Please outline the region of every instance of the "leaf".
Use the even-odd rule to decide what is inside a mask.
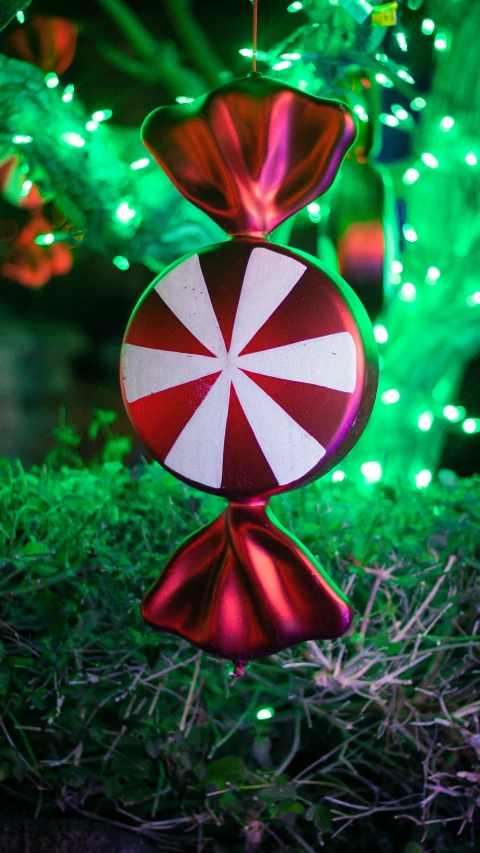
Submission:
[[[307,809],[306,816],[307,820],[313,821],[318,828],[324,831],[327,831],[331,829],[332,821],[332,817],[330,809],[325,806],[317,804],[313,804]]]
[[[288,800],[281,803],[276,809],[276,814],[280,816],[284,814],[290,813],[305,814],[305,807],[299,801],[295,800]]]
[[[51,548],[43,543],[32,540],[25,545],[23,552],[25,556],[37,556],[49,554],[51,550]]]
[[[241,781],[246,776],[248,772],[247,768],[242,759],[237,756],[228,756],[211,762],[207,767],[205,775],[205,781],[209,782],[220,788],[224,787],[229,784],[234,785]]]

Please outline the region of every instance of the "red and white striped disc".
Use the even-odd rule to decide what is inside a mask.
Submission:
[[[217,244],[179,261],[154,281],[135,308],[127,329],[122,350],[122,386],[126,408],[135,430],[156,459],[172,473],[196,487],[232,499],[270,495],[315,479],[337,463],[358,439],[368,419],[376,392],[376,348],[369,320],[360,302],[341,279],[326,272],[313,258],[273,244],[244,239]]]

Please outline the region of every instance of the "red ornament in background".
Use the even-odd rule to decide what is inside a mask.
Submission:
[[[192,254],[167,268],[152,284],[138,304],[127,327],[122,352],[122,389],[128,414],[141,439],[164,467],[194,487],[228,498],[229,506],[216,521],[191,536],[174,554],[143,602],[142,613],[148,624],[183,637],[209,652],[234,661],[240,674],[245,663],[307,639],[336,637],[347,631],[353,617],[350,605],[321,569],[312,555],[276,523],[268,507],[269,496],[313,481],[339,462],[360,436],[374,403],[377,377],[376,346],[366,312],[346,283],[309,256],[269,242],[265,238],[276,226],[329,188],[356,133],[352,116],[342,104],[313,97],[258,74],[220,87],[192,104],[158,109],[147,118],[142,131],[144,143],[180,191],[235,238]]]
[[[71,64],[75,55],[78,27],[71,21],[65,18],[42,15],[36,15],[23,25],[10,32],[6,40],[7,51],[11,54],[33,64],[42,69],[45,73],[54,72],[60,77]]]
[[[28,221],[16,238],[0,268],[0,274],[6,278],[10,278],[27,287],[34,288],[42,287],[54,276],[65,275],[71,270],[73,263],[72,251],[63,243],[54,243],[48,246],[40,246],[35,243],[35,238],[51,230],[51,224],[39,213],[33,213]]]

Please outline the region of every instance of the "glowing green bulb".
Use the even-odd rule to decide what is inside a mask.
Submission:
[[[468,165],[473,166],[477,165],[478,159],[477,161],[477,157],[474,152],[469,152],[465,157],[465,161]]]
[[[433,20],[428,18],[423,20],[421,27],[422,33],[426,35],[432,35],[435,29],[435,24]]]
[[[387,88],[392,88],[394,84],[393,83],[390,78],[387,77],[384,73],[380,72],[375,75],[375,80],[381,85]]]
[[[415,242],[419,239],[414,227],[406,223],[403,227],[403,235],[405,239],[409,242]]]
[[[445,132],[449,132],[453,127],[455,123],[454,119],[450,116],[444,116],[440,122],[440,129]]]
[[[33,138],[32,136],[24,135],[17,135],[12,138],[12,142],[15,144],[27,144],[32,142]]]
[[[398,120],[403,121],[409,119],[409,114],[405,108],[399,105],[393,104],[391,109],[394,114]]]
[[[175,99],[177,103],[182,104],[192,103],[194,100],[193,98],[185,96],[179,96]],[[249,56],[253,56],[253,52],[251,50]],[[244,52],[243,55],[247,55]],[[242,53],[242,51],[239,52]]]
[[[403,32],[397,32],[396,37],[396,38],[398,45],[403,52],[405,52],[408,50],[408,46],[407,41]]]
[[[117,256],[113,258],[113,264],[119,269],[124,271],[129,270],[130,264],[127,258],[123,256]]]
[[[442,51],[447,49],[448,43],[446,35],[443,33],[438,33],[435,38],[434,42],[434,46],[438,51]]]
[[[402,301],[413,303],[416,299],[416,289],[413,283],[407,282],[402,286],[400,291],[399,296]]]
[[[425,152],[420,156],[424,164],[430,168],[437,168],[439,164],[438,160],[432,153]]]
[[[313,202],[307,205],[307,210],[309,217],[311,221],[316,223],[321,221],[321,209],[320,204],[316,202]]]
[[[333,482],[341,482],[345,479],[346,475],[343,471],[339,470],[337,470],[332,473],[332,477],[331,478]]]
[[[60,80],[55,72],[50,72],[45,75],[45,83],[47,87],[52,89],[58,87]]]
[[[426,488],[430,483],[432,479],[432,473],[427,469],[423,469],[415,475],[415,480],[417,488]]]
[[[34,242],[38,245],[44,245],[44,246],[53,244],[55,240],[54,233],[47,233],[38,236]]]
[[[411,185],[417,181],[420,176],[420,172],[415,168],[411,167],[412,168],[407,169],[402,178],[403,183],[407,185]]]
[[[108,119],[113,115],[112,110],[96,110],[92,115],[92,120],[99,123]]]
[[[22,185],[20,193],[20,197],[24,198],[28,196],[33,186],[33,182],[30,180],[25,180]]]
[[[85,140],[78,133],[74,132],[66,132],[61,135],[61,140],[68,145],[73,147],[80,148],[85,146]]]
[[[365,479],[369,483],[374,483],[380,481],[382,477],[382,467],[378,461],[370,461],[363,463],[360,470]]]
[[[397,72],[397,76],[399,77],[406,82],[412,85],[416,83],[414,79],[406,69],[399,69]]]
[[[430,267],[427,272],[426,281],[428,284],[433,285],[437,282],[441,275],[440,270],[435,267]]]
[[[68,84],[65,88],[62,97],[62,101],[66,102],[67,103],[71,101],[72,101],[74,94],[74,84]]]
[[[308,81],[304,80],[305,79],[300,79],[298,82],[298,88],[302,90],[306,90],[308,87]]]
[[[383,113],[379,117],[381,122],[389,127],[393,127],[398,126],[399,122],[398,118],[392,115]]]
[[[281,58],[287,60],[293,60],[293,61],[301,59],[301,54],[297,52],[293,52],[295,53],[286,53],[281,55]]]
[[[259,720],[266,720],[271,719],[274,715],[274,710],[271,708],[263,708],[258,710],[256,714],[256,718]]]
[[[418,417],[417,422],[418,428],[423,431],[429,431],[434,421],[434,415],[429,411],[424,412]]]
[[[118,206],[115,213],[117,220],[123,224],[128,224],[135,218],[136,214],[136,210],[130,207],[128,201],[124,200]]]
[[[473,418],[467,418],[462,425],[463,430],[468,434],[472,434],[476,432],[480,429],[480,420]]]
[[[273,70],[278,71],[285,70],[292,66],[292,62],[289,60],[283,60],[276,63],[272,66]]]
[[[397,285],[401,283],[401,275],[393,272],[389,274],[389,282],[394,285]]]
[[[465,411],[463,407],[458,407],[451,405],[446,405],[443,410],[443,414],[446,419],[452,422],[457,422],[463,418]]]
[[[145,168],[150,164],[150,159],[147,157],[145,157],[131,163],[130,165],[130,169],[135,170],[137,170]]]
[[[292,13],[298,12],[302,10],[303,6],[303,3],[298,0],[294,0],[287,8],[287,12]]]
[[[400,261],[396,260],[393,260],[391,264],[391,269],[392,273],[396,274],[400,274],[403,270],[403,265]]]
[[[386,343],[388,340],[388,332],[385,326],[381,325],[375,325],[373,329],[375,340],[379,343]]]
[[[397,389],[389,389],[381,394],[381,402],[385,405],[389,405],[397,403],[400,399],[400,394]]]
[[[239,50],[240,55],[241,55],[248,58],[252,58],[253,56],[253,50],[250,48],[243,48]],[[177,97],[177,102],[183,103],[185,102],[182,98],[181,102]]]
[[[422,97],[417,97],[411,101],[410,106],[413,110],[418,111],[419,111],[426,107],[426,100]]]
[[[23,24],[25,21],[25,15],[23,11],[19,10],[16,14],[17,21],[21,24]]]
[[[475,304],[480,304],[480,291],[477,291],[472,295],[472,299]]]
[[[92,119],[86,123],[85,127],[87,131],[92,132],[96,130],[97,130],[99,125],[97,121],[96,121]]]

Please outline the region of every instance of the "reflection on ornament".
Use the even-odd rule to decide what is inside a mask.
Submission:
[[[141,613],[149,624],[184,637],[212,654],[233,659],[239,675],[247,662],[307,639],[339,636],[348,628],[353,614],[347,600],[326,576],[313,556],[277,524],[268,507],[269,496],[314,480],[337,465],[359,437],[370,415],[376,388],[376,344],[364,309],[343,280],[327,271],[313,257],[267,242],[266,236],[293,213],[318,198],[330,186],[354,136],[353,120],[344,105],[318,99],[257,74],[227,84],[192,103],[156,110],[144,123],[143,136],[146,146],[180,191],[235,238],[202,250],[173,264],[153,282],[138,304],[127,327],[122,350],[122,388],[128,415],[145,445],[165,468],[196,488],[227,498],[230,504],[218,519],[192,536],[177,550],[144,600]]]

